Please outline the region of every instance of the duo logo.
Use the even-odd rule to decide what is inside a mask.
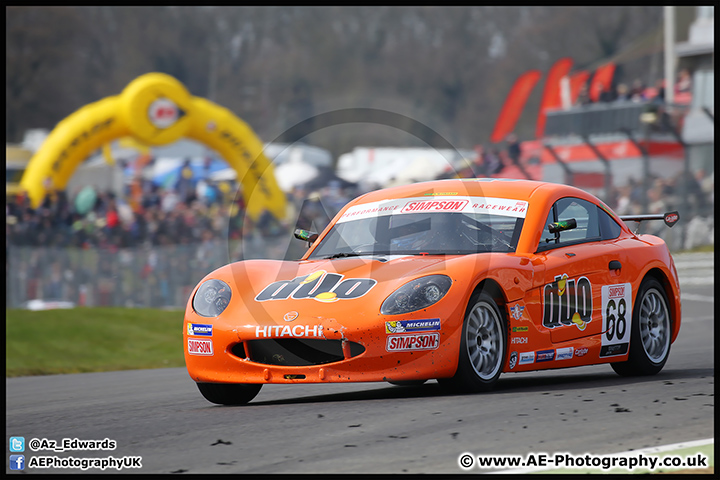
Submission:
[[[344,275],[321,270],[304,276],[297,277],[291,280],[274,282],[266,287],[255,297],[256,301],[261,302],[270,300],[301,299],[311,298],[321,302],[328,303],[334,302],[340,299],[356,299],[368,293],[375,285],[377,281],[373,279],[359,278],[351,278],[343,280]]]
[[[545,285],[543,294],[544,298],[543,326],[551,329],[556,327],[576,325],[582,332],[592,319],[592,287],[590,282],[585,276],[577,279],[568,279],[567,273],[556,277],[553,283]]]

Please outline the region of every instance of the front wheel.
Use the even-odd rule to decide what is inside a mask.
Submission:
[[[207,383],[197,383],[198,388],[203,396],[209,401],[216,404],[227,405],[242,405],[246,404],[254,398],[260,391],[262,384],[229,384]]]
[[[637,295],[633,311],[628,361],[611,363],[612,368],[621,376],[631,376],[654,375],[661,371],[669,357],[671,331],[672,325],[666,293],[660,282],[652,277],[648,277],[642,283]]]
[[[448,379],[438,379],[439,382],[453,390],[463,392],[472,392],[489,391],[496,385],[506,358],[506,322],[500,309],[492,297],[486,291],[473,294],[467,308],[461,338],[458,368],[455,375]]]

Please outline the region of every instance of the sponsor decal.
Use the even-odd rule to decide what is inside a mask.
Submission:
[[[213,325],[209,324],[198,324],[189,322],[187,325],[187,334],[190,336],[212,336]]]
[[[396,333],[408,333],[426,331],[433,331],[441,329],[441,322],[439,318],[434,319],[408,320],[389,321],[385,322],[386,332],[387,334]]]
[[[629,347],[629,343],[625,343],[621,344],[617,344],[602,346],[600,352],[600,357],[604,357],[624,355],[628,352]]]
[[[424,334],[396,335],[387,337],[386,349],[388,352],[403,351],[436,350],[439,345],[439,333],[426,333]]]
[[[528,342],[528,337],[514,337],[511,339],[511,343],[514,344],[527,344]]]
[[[520,358],[518,364],[521,365],[531,364],[534,363],[535,359],[535,352],[523,352],[521,353],[520,354]]]
[[[518,327],[512,327],[512,332],[515,333],[527,332],[529,331],[529,327],[525,326],[522,326]]]
[[[513,351],[510,356],[509,363],[509,367],[511,370],[514,369],[517,363],[517,352]]]
[[[581,347],[583,348],[576,349],[574,353],[576,357],[581,357],[588,353],[588,348],[586,347]]]
[[[665,215],[664,220],[665,224],[669,227],[672,227],[679,219],[679,215],[677,211],[673,212],[671,212]]]
[[[568,347],[564,348],[560,348],[556,350],[556,354],[555,359],[557,361],[561,360],[572,359],[573,357],[573,347]]]
[[[356,299],[368,293],[377,284],[376,280],[364,278],[351,278],[343,280],[344,275],[320,270],[307,275],[293,278],[295,279],[274,282],[267,286],[255,297],[256,301],[261,302],[270,300],[301,299],[311,298],[324,303],[329,303],[345,299]]]
[[[458,195],[458,192],[443,192],[441,193],[426,193],[423,195],[428,196],[445,196]]]
[[[258,338],[277,338],[288,337],[292,338],[309,337],[323,337],[323,329],[322,325],[316,325],[312,326],[306,325],[296,325],[292,326],[288,325],[271,325],[267,326],[256,326],[255,335]]]
[[[178,120],[184,113],[174,102],[166,98],[161,97],[151,103],[148,109],[148,117],[150,122],[156,127],[162,129],[168,128],[177,122]]]
[[[208,339],[202,339],[188,338],[187,346],[189,355],[212,356],[213,354],[213,345],[212,340]]]
[[[624,284],[608,285],[602,287],[602,311],[603,333],[601,337],[601,344],[600,357],[622,355],[627,352],[629,345],[631,331],[632,303],[632,286],[629,282]]]
[[[115,118],[111,117],[100,121],[91,127],[83,130],[71,141],[66,144],[67,145],[59,154],[57,158],[53,161],[52,168],[54,172],[58,172],[64,168],[65,161],[73,150],[75,150],[82,146],[92,137],[101,133],[105,134],[106,132],[114,122]]]
[[[472,205],[473,210],[482,213],[489,213],[519,218],[523,218],[526,216],[527,202],[507,199],[491,198],[486,198],[484,202],[477,202]]]
[[[469,199],[459,199],[457,200],[444,201],[430,200],[410,201],[402,208],[401,213],[418,212],[430,211],[439,212],[457,212],[462,211],[465,206],[469,204]]]
[[[514,306],[510,308],[511,315],[515,320],[519,320],[522,316],[525,308],[525,306],[520,306],[519,304],[515,304]]]
[[[543,294],[544,308],[542,325],[551,329],[558,327],[575,325],[582,332],[592,320],[592,287],[590,281],[584,276],[577,279],[569,279],[567,274],[556,276],[553,282],[545,285]]]
[[[294,311],[290,311],[292,312],[287,312],[283,317],[283,321],[284,319],[287,323],[288,322],[295,320],[299,315],[298,312]]]
[[[536,355],[536,362],[552,361],[554,359],[555,355],[555,350],[546,350],[542,351],[538,351]]]
[[[431,200],[427,196],[385,200],[352,206],[343,213],[336,223],[341,223],[352,220],[382,216],[423,212],[424,213],[460,212],[471,213],[481,213],[520,218],[525,218],[528,204],[527,202],[513,199],[482,197],[465,197],[457,196],[454,192],[445,194],[434,194]]]

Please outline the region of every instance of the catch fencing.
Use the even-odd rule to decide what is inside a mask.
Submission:
[[[233,260],[256,258],[285,258],[289,255],[299,258],[302,253],[288,251],[288,238],[252,239],[245,242],[209,241],[199,244],[186,244],[120,249],[95,249],[7,246],[6,277],[6,308],[24,308],[30,300],[71,302],[78,306],[98,307],[102,306],[168,308],[184,308],[195,285],[209,273]]]

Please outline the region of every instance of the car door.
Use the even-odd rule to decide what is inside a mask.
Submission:
[[[557,343],[603,333],[604,325],[602,310],[603,298],[603,287],[613,283],[613,271],[610,263],[619,253],[619,249],[610,242],[603,239],[599,222],[600,210],[594,203],[575,197],[564,197],[555,202],[550,210],[536,255],[541,258],[543,284],[540,289],[540,298],[542,305],[542,326],[550,330],[552,343]],[[577,227],[552,234],[547,226],[554,222],[572,220],[576,221]]]

